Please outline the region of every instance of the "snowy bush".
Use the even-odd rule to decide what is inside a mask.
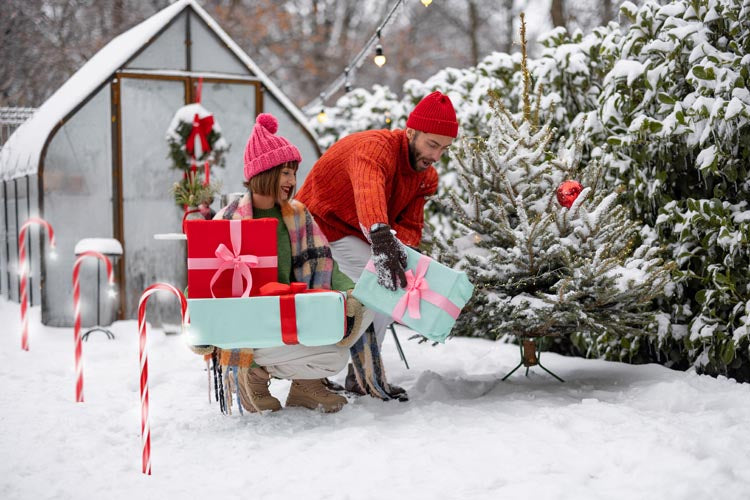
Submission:
[[[620,7],[620,25],[614,22],[585,34],[557,28],[541,37],[542,55],[528,64],[534,88],[532,94],[541,100],[540,121],[549,123],[552,133],[548,149],[573,148],[573,131],[581,129],[585,140],[580,152],[583,164],[595,158],[604,166],[603,179],[609,190],[622,189],[632,215],[644,224],[639,233],[640,253],[658,245],[677,266],[670,296],[660,304],[665,314],[660,315],[654,340],[613,339],[603,335],[574,336],[569,351],[639,361],[656,361],[678,368],[696,367],[700,372],[727,375],[750,381],[749,325],[750,319],[750,252],[748,228],[750,206],[750,0],[681,0],[663,4],[649,0],[638,7],[627,1]],[[400,100],[382,88],[356,90],[369,106],[357,120],[341,119],[323,128],[317,125],[324,146],[355,130],[383,127],[385,110],[391,113],[391,126],[403,126],[406,115],[419,99],[436,88],[449,95],[455,105],[463,138],[488,137],[491,112],[488,90],[500,96],[505,109],[521,110],[522,82],[521,55],[493,53],[472,69],[447,68],[424,82],[407,81]],[[440,199],[456,184],[458,165],[454,156],[438,165],[441,175]],[[456,234],[446,211],[434,205],[428,209],[428,218],[443,235]],[[333,117],[358,116],[356,100],[345,97],[327,112]]]

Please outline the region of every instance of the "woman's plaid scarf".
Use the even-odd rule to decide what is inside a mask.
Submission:
[[[296,200],[281,203],[282,218],[289,233],[292,255],[292,268],[295,281],[305,283],[309,289],[330,289],[333,267],[332,254],[327,240],[304,205]],[[217,360],[229,382],[238,376],[244,376],[246,371],[253,365],[252,348],[241,348],[239,349],[217,349]],[[236,220],[253,219],[252,194],[249,192],[219,211],[213,219]]]

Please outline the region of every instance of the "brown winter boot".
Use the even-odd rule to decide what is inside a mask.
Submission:
[[[303,407],[314,410],[319,409],[325,413],[333,413],[339,411],[347,402],[346,398],[330,391],[325,387],[321,379],[308,379],[306,380],[298,379],[292,381],[291,386],[286,403],[286,407]]]
[[[279,400],[272,396],[269,391],[268,387],[270,383],[270,376],[266,370],[261,367],[254,367],[241,374],[238,376],[240,400],[244,409],[252,413],[258,411],[277,411],[282,408]]]

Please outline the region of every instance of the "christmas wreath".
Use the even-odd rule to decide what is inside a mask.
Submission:
[[[225,163],[224,155],[229,149],[229,145],[222,136],[220,127],[211,113],[198,103],[194,103],[179,108],[173,117],[166,134],[166,139],[169,149],[169,157],[172,161],[172,168],[182,171],[182,179],[174,184],[173,191],[176,203],[186,209],[209,201],[219,191],[219,185],[210,181],[210,170],[212,166],[224,167]]]

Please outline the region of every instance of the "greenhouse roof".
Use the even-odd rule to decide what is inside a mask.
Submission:
[[[292,115],[301,125],[307,129],[305,116],[260,69],[251,59],[208,14],[195,0],[179,0],[149,18],[113,39],[78,70],[35,112],[31,118],[16,129],[0,151],[0,181],[37,173],[45,144],[57,125],[64,121],[73,110],[105,83],[169,23],[187,8],[191,8],[241,61],[248,69]]]

